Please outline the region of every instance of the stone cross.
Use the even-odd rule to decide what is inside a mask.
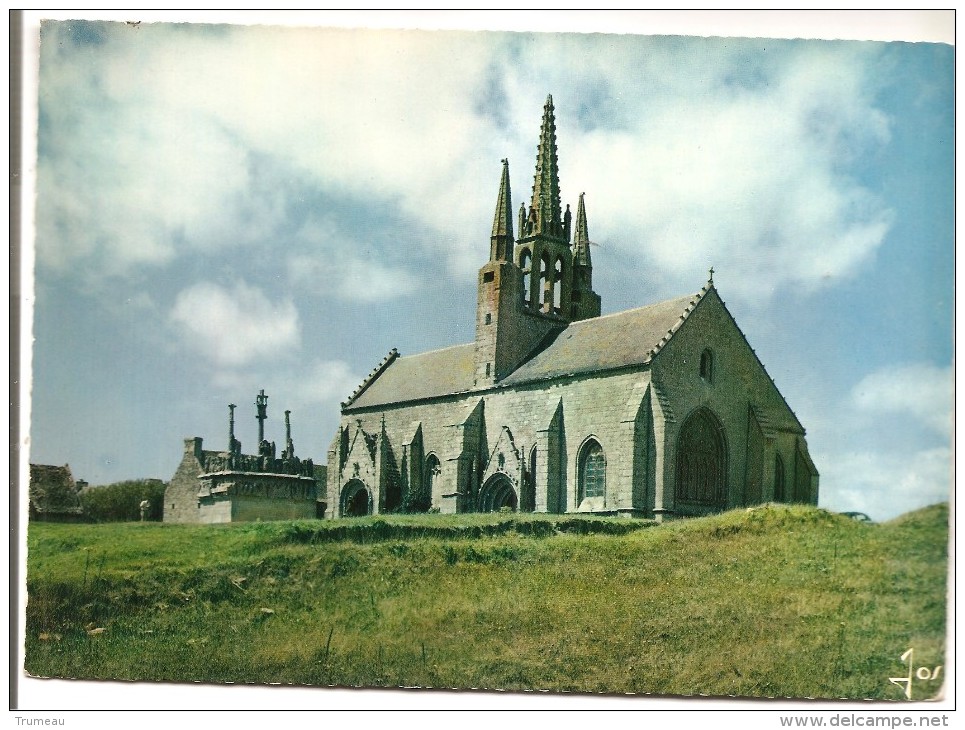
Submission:
[[[267,417],[267,402],[268,398],[265,394],[262,388],[257,396],[255,404],[257,409],[257,413],[256,417],[259,422],[259,433],[258,438],[259,446],[264,440],[264,422]]]

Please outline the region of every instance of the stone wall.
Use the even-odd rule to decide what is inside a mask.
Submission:
[[[721,302],[716,290],[711,289],[654,360],[653,380],[671,403],[672,414],[666,426],[665,443],[666,457],[661,476],[666,489],[665,508],[688,513],[701,513],[707,510],[679,505],[673,500],[677,443],[681,427],[692,412],[701,407],[709,408],[720,421],[726,434],[727,460],[727,508],[772,500],[774,480],[773,465],[775,454],[781,454],[785,465],[794,465],[796,444],[803,442],[803,429],[756,357],[736,324]],[[766,419],[768,437],[762,433],[763,453],[753,455],[749,464],[747,443],[757,447],[753,433],[751,406]],[[757,468],[762,468],[760,495],[748,494],[747,473]],[[709,350],[712,357],[711,377],[701,377],[700,366],[701,355]],[[817,504],[817,489],[803,501]],[[789,471],[786,481],[790,488],[795,476]],[[756,477],[750,480],[751,490],[755,489]]]
[[[82,486],[86,486],[86,482],[75,482],[70,469],[69,465],[60,466],[29,464],[30,478],[28,490],[29,519],[40,521],[81,522],[85,519],[79,496]]]
[[[316,506],[319,498],[324,502],[325,466],[291,457],[279,459],[224,452],[203,451],[201,437],[186,438],[183,457],[165,492],[164,521],[178,523],[216,523],[238,521],[315,518],[324,514],[324,507]],[[242,471],[247,467],[253,471]]]
[[[439,474],[433,480],[432,505],[444,512],[476,511],[481,487],[497,472],[504,472],[525,505],[524,491],[531,488],[535,511],[563,512],[588,511],[627,515],[692,514],[773,499],[775,454],[780,454],[787,468],[787,491],[815,504],[817,499],[816,475],[795,476],[801,471],[797,450],[807,453],[801,428],[712,288],[655,358],[652,366],[561,378],[509,388],[495,387],[426,402],[356,410],[344,415],[328,456],[328,516],[339,516],[339,497],[348,480],[358,479],[371,491],[374,513],[387,509],[382,487],[390,480],[397,480],[402,490],[421,487],[414,477],[432,455],[439,460]],[[700,407],[710,410],[723,428],[726,453],[725,504],[712,508],[677,504],[675,493],[677,439],[688,416]],[[602,447],[605,458],[605,496],[588,500],[579,499],[580,452],[593,440]],[[701,353],[712,352],[712,376],[701,377]],[[415,431],[419,432],[419,454],[411,445]]]
[[[491,385],[512,372],[552,330],[564,327],[566,322],[559,316],[524,307],[523,303],[522,272],[515,264],[503,261],[489,263],[479,271],[477,310],[476,315],[476,369],[475,381],[478,386]]]
[[[202,465],[203,460],[202,441],[200,437],[185,438],[183,457],[165,492],[163,515],[163,522],[182,523],[193,523],[199,521],[198,502],[199,476],[203,470]]]
[[[597,506],[600,511],[642,512],[643,489],[638,489],[635,503],[633,481],[634,471],[645,474],[635,460],[641,453],[633,447],[639,429],[637,416],[647,392],[648,374],[628,372],[615,375],[572,378],[548,385],[536,384],[419,404],[355,412],[341,421],[348,438],[336,437],[328,469],[329,516],[338,516],[338,496],[347,482],[356,477],[375,491],[382,475],[365,445],[365,435],[377,441],[384,427],[385,438],[408,463],[409,453],[400,447],[417,426],[421,427],[422,461],[433,455],[439,460],[439,474],[434,480],[433,506],[445,512],[474,511],[479,489],[498,467],[490,468],[502,454],[506,473],[521,496],[525,477],[531,470],[532,448],[536,447],[535,507],[537,511],[577,511],[577,461],[580,450],[591,437],[600,443],[606,456],[607,498]],[[348,441],[347,453],[339,454],[338,444]]]

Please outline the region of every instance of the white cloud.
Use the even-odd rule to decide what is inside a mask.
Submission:
[[[821,505],[830,509],[863,511],[878,519],[889,519],[905,512],[949,499],[953,488],[954,466],[951,433],[953,406],[951,368],[924,363],[907,363],[879,369],[863,377],[843,399],[827,404],[826,412],[808,418],[810,451],[820,471]]]
[[[288,258],[288,270],[290,279],[301,287],[321,296],[333,296],[350,301],[363,302],[374,302],[385,301],[409,294],[417,290],[420,282],[418,278],[405,269],[384,264],[375,258],[360,260],[348,253],[328,255],[314,255],[298,254]]]
[[[272,358],[278,361],[285,361],[300,348],[300,332],[298,312],[291,301],[272,303],[260,289],[239,283],[229,290],[212,283],[202,282],[179,292],[170,316],[170,322],[185,338],[188,345],[202,354],[215,365],[231,367],[241,366],[260,358]]]
[[[184,29],[173,26],[145,26],[133,33],[121,26],[107,28],[104,45],[80,48],[72,58],[51,49],[71,45],[66,25],[47,27],[43,61],[44,109],[51,135],[41,157],[40,187],[49,215],[38,236],[46,263],[50,265],[98,252],[121,272],[126,265],[167,262],[179,247],[206,248],[253,241],[258,233],[266,243],[284,222],[282,209],[260,195],[251,168],[254,154],[328,189],[370,200],[372,219],[383,217],[378,208],[392,205],[442,231],[473,217],[479,189],[458,184],[480,172],[477,157],[486,122],[473,113],[473,95],[492,47],[477,36],[404,33],[265,28]],[[489,154],[494,181],[498,179],[498,152]]]
[[[929,505],[950,500],[953,486],[952,452],[947,448],[934,448],[924,450],[898,453],[882,451],[860,451],[839,453],[829,460],[821,475],[823,497],[821,501],[822,506],[838,511],[860,511],[868,513],[875,519],[889,519],[903,513]]]
[[[356,232],[346,232],[335,216],[313,213],[289,239],[289,251],[284,260],[288,281],[301,292],[325,298],[336,298],[352,302],[382,302],[411,294],[422,285],[420,277],[413,273],[410,267],[413,257],[397,250],[386,250],[375,240],[366,240],[357,236]],[[411,241],[403,241],[401,247],[411,247]]]
[[[315,362],[304,376],[300,377],[295,387],[298,395],[307,403],[320,404],[336,404],[347,399],[355,389],[362,381],[362,376],[353,373],[347,363],[341,360]]]
[[[38,175],[40,209],[37,218],[39,259],[46,265],[67,270],[76,259],[93,255],[105,273],[123,273],[133,266],[168,263],[178,252],[179,246],[199,247],[224,245],[229,239],[250,236],[252,220],[242,201],[251,184],[246,149],[224,129],[218,118],[158,96],[145,63],[161,62],[147,54],[132,54],[132,48],[111,48],[102,58],[91,52],[81,59],[59,58],[53,48],[64,46],[62,26],[47,26],[43,37],[44,61],[41,82],[43,115]]]
[[[779,52],[774,64],[762,71],[767,81],[747,89],[724,82],[725,75],[742,71],[737,59],[724,57],[715,65],[697,63],[691,71],[710,79],[696,89],[687,85],[659,90],[636,107],[648,111],[622,131],[595,130],[577,143],[576,163],[589,178],[580,185],[593,192],[591,212],[597,231],[594,237],[655,258],[659,268],[677,278],[691,277],[714,263],[728,292],[751,302],[765,299],[774,288],[792,284],[814,289],[830,279],[852,276],[882,242],[891,224],[892,212],[854,177],[849,161],[858,149],[876,148],[888,142],[887,122],[873,104],[873,57],[857,50],[820,46]]]
[[[950,438],[953,424],[953,377],[951,367],[942,368],[926,363],[917,363],[897,366],[873,372],[862,379],[852,390],[851,401],[862,412],[872,417],[895,416],[903,419],[910,416],[942,437]]]
[[[854,273],[883,241],[892,215],[855,176],[850,166],[859,153],[888,143],[888,122],[874,104],[876,45],[814,43],[773,47],[764,58],[737,42],[550,35],[473,34],[261,28],[209,29],[144,26],[136,33],[122,27],[108,29],[103,45],[77,48],[72,56],[47,52],[43,80],[50,137],[41,164],[40,252],[47,265],[62,265],[99,251],[108,269],[170,261],[178,252],[285,240],[285,204],[255,171],[258,158],[329,191],[370,203],[359,232],[378,228],[387,211],[418,222],[432,234],[404,244],[425,250],[468,279],[484,256],[502,156],[511,157],[516,204],[529,198],[541,103],[550,90],[557,102],[564,203],[586,190],[594,239],[630,251],[640,261],[655,261],[661,277],[692,286],[694,274],[715,263],[733,295],[759,301],[788,283],[810,288]],[[52,26],[44,42],[56,45],[65,39],[65,26]],[[376,267],[368,272],[378,284],[382,272]],[[347,262],[345,276],[358,272]]]

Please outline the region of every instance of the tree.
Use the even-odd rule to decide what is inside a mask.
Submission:
[[[166,484],[159,479],[141,479],[124,481],[102,486],[89,487],[83,490],[80,495],[81,504],[87,519],[96,522],[121,521],[140,521],[140,502],[146,498],[150,505],[147,520],[160,521],[163,516],[163,500]]]

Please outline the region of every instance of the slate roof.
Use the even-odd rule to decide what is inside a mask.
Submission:
[[[369,382],[364,383],[360,388],[362,392],[352,400],[346,410],[369,406],[411,401],[469,391],[473,388],[475,343],[470,343],[410,356],[397,356]]]
[[[580,374],[648,363],[663,337],[680,324],[688,306],[697,299],[697,295],[690,295],[622,312],[574,322],[560,332],[553,342],[501,381],[498,385],[514,385],[575,374]]]
[[[509,386],[566,376],[647,364],[703,296],[703,292],[639,308],[571,323],[527,361],[495,386]],[[345,411],[463,393],[473,389],[475,344],[471,343],[411,356],[402,356],[391,353],[360,387],[344,407]]]

